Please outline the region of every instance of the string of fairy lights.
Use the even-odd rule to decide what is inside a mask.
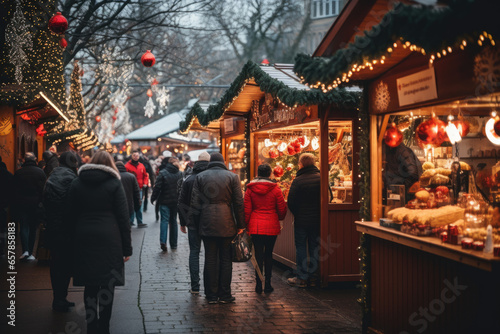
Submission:
[[[387,58],[395,49],[400,48],[406,49],[414,52],[418,52],[425,56],[427,53],[425,49],[408,41],[404,41],[402,37],[387,48],[387,54],[383,55],[376,59],[368,59],[362,64],[355,63],[351,65],[350,70],[346,71],[328,83],[318,81],[314,84],[306,82],[303,75],[300,75],[301,83],[311,88],[320,89],[325,93],[334,89],[345,83],[348,83],[353,75],[358,72],[367,71],[373,71],[375,66],[384,64]],[[463,50],[470,44],[464,39],[454,45],[445,47],[441,51],[428,54],[430,66],[438,59],[443,58],[458,49]],[[494,46],[496,45],[494,38],[490,33],[484,31],[480,34],[472,38],[477,39],[477,45],[481,47],[488,44]]]

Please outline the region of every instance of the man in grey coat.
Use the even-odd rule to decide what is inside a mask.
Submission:
[[[193,219],[193,224],[198,225],[200,234],[202,238],[205,250],[204,280],[205,294],[209,304],[222,303],[232,303],[235,299],[231,294],[232,267],[231,252],[231,242],[237,233],[242,233],[245,227],[244,208],[241,186],[239,177],[228,170],[220,153],[212,153],[207,169],[196,176],[192,192],[191,205],[192,209],[188,219]]]

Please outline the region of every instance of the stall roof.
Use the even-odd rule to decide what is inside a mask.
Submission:
[[[428,57],[431,65],[433,61],[437,61],[448,53],[470,46],[495,44],[494,38],[500,36],[500,26],[497,22],[496,14],[500,9],[500,3],[496,1],[479,0],[474,2],[465,0],[450,1],[448,6],[440,5],[428,6],[399,3],[391,10],[384,15],[379,24],[373,26],[361,35],[356,36],[345,48],[336,51],[321,44],[316,54],[335,51],[331,57],[311,57],[303,54],[297,56],[294,71],[299,75],[303,82],[312,87],[318,87],[330,90],[348,82],[368,80],[376,78],[398,64],[411,54],[418,54]],[[329,39],[335,46],[335,37],[325,38],[322,43],[327,43]],[[378,4],[387,0],[378,0]],[[333,33],[341,29],[329,31]]]
[[[331,104],[347,108],[355,108],[359,102],[359,93],[350,91],[342,90],[333,90],[325,94],[324,92],[318,89],[311,89],[300,83],[298,78],[293,72],[293,64],[276,64],[272,66],[260,66],[253,62],[249,61],[244,66],[235,80],[217,103],[210,105],[205,112],[197,103],[190,110],[183,121],[179,125],[181,131],[187,131],[197,122],[202,126],[207,126],[212,122],[218,120],[224,115],[233,115],[240,116],[249,112],[252,101],[260,99],[265,93],[269,93],[280,100],[284,104],[289,106],[302,105]]]
[[[155,140],[160,137],[166,136],[168,134],[179,130],[179,122],[183,120],[187,112],[195,105],[200,105],[197,99],[191,99],[185,107],[181,110],[177,112],[169,114],[158,120],[148,124],[138,129],[133,131],[124,137],[129,140]]]
[[[125,135],[118,135],[114,137],[110,142],[112,144],[120,144],[124,142],[126,138],[125,139]]]

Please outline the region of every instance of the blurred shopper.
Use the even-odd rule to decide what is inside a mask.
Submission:
[[[126,171],[125,166],[122,161],[118,161],[115,163],[117,168],[120,173],[121,181],[126,195],[128,208],[129,216],[133,218],[133,213],[139,209],[141,205],[140,191],[139,186],[137,180],[134,175]],[[131,226],[134,221],[130,221]]]
[[[61,154],[59,158],[59,166],[52,171],[45,185],[43,196],[43,204],[45,209],[48,247],[50,250],[50,275],[53,292],[53,298],[52,309],[61,312],[67,312],[75,303],[67,301],[68,288],[71,277],[71,270],[73,258],[70,227],[64,216],[68,203],[67,199],[68,191],[72,182],[77,176],[77,171],[78,161],[76,155],[72,152],[67,151]]]
[[[72,232],[74,251],[74,271],[73,286],[85,286],[84,293],[84,299],[88,334],[101,333],[109,333],[109,326],[112,310],[115,286],[121,286],[125,284],[124,271],[124,264],[132,254],[131,237],[127,200],[120,179],[120,174],[117,169],[110,154],[104,151],[97,151],[88,164],[83,165],[78,171],[79,177],[72,182],[69,192],[68,218],[72,224]]]
[[[199,294],[200,286],[199,263],[199,259],[201,247],[201,238],[199,232],[199,226],[189,219],[189,213],[193,187],[196,176],[207,169],[210,159],[210,155],[206,152],[202,152],[195,163],[192,172],[182,184],[178,202],[178,208],[181,228],[180,228],[181,232],[188,233],[188,237],[190,250],[189,257],[189,265],[191,284],[190,292],[193,294]]]
[[[317,279],[317,274],[319,263],[320,213],[320,171],[315,165],[315,156],[309,153],[305,153],[299,156],[299,170],[291,185],[288,197],[288,207],[294,216],[294,234],[296,250],[297,277],[289,278],[288,283],[289,285],[303,288],[308,286],[308,279],[311,286],[315,286]]]
[[[196,176],[192,192],[190,219],[193,219],[193,224],[199,225],[199,229],[203,242],[205,250],[204,280],[205,294],[209,304],[222,303],[232,303],[235,299],[231,293],[232,268],[231,251],[231,241],[237,233],[243,233],[245,226],[243,201],[240,181],[238,176],[228,170],[220,153],[212,153],[207,169]]]
[[[6,248],[5,249],[7,234],[7,226],[8,210],[12,203],[12,191],[14,184],[14,176],[7,169],[6,164],[2,161],[2,157],[0,155],[0,183],[2,186],[0,189],[0,257],[4,257]]]
[[[251,181],[247,186],[244,199],[245,215],[245,220],[249,234],[251,234],[255,252],[255,256],[259,267],[262,273],[265,263],[265,285],[264,292],[269,293],[274,291],[271,283],[273,260],[272,256],[274,247],[277,237],[281,230],[281,226],[279,221],[285,218],[287,211],[287,207],[282,192],[275,182],[270,180],[271,168],[268,164],[258,165],[258,177]],[[258,294],[262,292],[262,283],[256,272],[256,285],[255,290]]]
[[[59,161],[57,153],[53,153],[55,152],[48,150],[44,152],[43,151],[42,158],[45,163],[43,169],[46,176],[47,178],[51,174],[54,169],[59,166]]]
[[[160,246],[163,251],[167,251],[166,241],[167,242],[168,231],[170,231],[169,241],[171,249],[176,249],[178,238],[177,215],[178,189],[179,180],[182,179],[182,174],[179,170],[179,159],[171,157],[164,160],[168,161],[165,166],[160,172],[156,180],[151,198],[152,205],[157,200],[160,207],[161,220],[160,227]]]
[[[154,186],[155,179],[155,175],[153,171],[153,169],[147,157],[141,156],[138,161],[144,165],[149,178],[147,185],[143,190],[142,198],[141,198],[143,205],[143,212],[147,212],[148,200],[149,192],[150,188]]]
[[[143,196],[143,191],[148,187],[149,177],[145,167],[142,163],[138,162],[140,157],[139,151],[133,151],[132,153],[131,160],[127,162],[125,166],[127,171],[133,174],[136,178],[141,192],[140,195],[141,199]],[[143,223],[142,205],[141,203],[141,207],[133,213],[130,220],[134,226],[134,220],[136,215],[137,219],[138,227],[145,227],[148,225]]]
[[[37,166],[36,157],[32,152],[25,153],[24,162],[20,169],[16,171],[14,175],[15,197],[15,214],[21,225],[20,234],[23,253],[20,258],[22,260],[35,260],[33,253],[37,229],[40,223],[41,218],[41,207],[43,189],[46,181],[46,176],[43,170]]]
[[[183,181],[193,173],[194,162],[193,162],[188,154],[183,154],[183,160],[182,164],[183,168]]]

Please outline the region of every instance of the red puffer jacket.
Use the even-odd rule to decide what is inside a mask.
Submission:
[[[287,207],[282,193],[276,183],[266,179],[255,179],[247,185],[247,189],[245,193],[244,201],[245,215],[245,220],[247,224],[247,229],[249,234],[268,235],[278,235],[281,230],[279,221],[285,218],[287,211]]]

